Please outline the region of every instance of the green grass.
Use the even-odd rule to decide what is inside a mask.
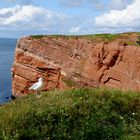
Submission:
[[[43,37],[47,37],[60,38],[66,38],[70,36],[66,35],[58,35],[60,34],[56,35],[58,34],[54,35],[43,35],[39,34],[37,35],[32,35],[30,36],[34,39],[42,39]]]
[[[40,39],[44,37],[48,37],[61,38],[59,37],[63,38],[67,38],[72,37],[70,38],[75,38],[79,37],[80,38],[84,38],[90,40],[94,40],[92,41],[100,39],[98,40],[109,41],[116,39],[121,35],[117,34],[90,34],[88,35],[32,35],[31,37],[34,39]]]
[[[87,39],[95,41],[95,40],[106,41],[111,41],[116,39],[120,37],[120,34],[97,34],[91,35],[93,34],[89,35],[83,35],[80,37]]]
[[[130,38],[131,38],[132,33],[133,34],[136,34],[138,37],[138,41],[136,42],[129,41],[129,40],[124,43],[127,45],[131,45],[140,46],[140,33],[138,32],[127,32],[129,33],[115,34],[111,34],[105,33],[107,34],[95,34],[79,35],[58,35],[60,34],[56,35],[58,34],[54,35],[32,35],[30,36],[34,39],[42,39],[43,37],[56,38],[62,38],[66,39],[71,38],[81,38],[96,42],[107,41],[113,41],[117,39],[126,39],[126,40]]]
[[[53,140],[114,140],[118,139],[123,140],[136,140],[140,139],[140,93],[128,92],[123,92],[118,90],[96,89],[88,89],[80,89],[61,91],[55,90],[47,92],[42,93],[41,97],[37,99],[35,95],[29,95],[16,100],[9,103],[0,107],[0,139],[5,140],[46,140],[44,139]]]
[[[99,37],[105,40],[112,40],[116,39],[121,35],[119,34],[96,34],[95,36]]]
[[[62,81],[69,87],[74,87],[79,84],[74,81],[68,78],[64,77],[63,79],[62,77]]]
[[[46,36],[44,35],[32,35],[30,36],[34,39],[40,39]]]

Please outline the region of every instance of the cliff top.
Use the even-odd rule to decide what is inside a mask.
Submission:
[[[31,35],[30,37],[34,39],[38,39],[41,40],[47,38],[54,38],[59,39],[57,38],[66,39],[84,39],[89,40],[95,42],[110,41],[108,42],[116,40],[125,41],[123,42],[127,44],[125,45],[134,45],[139,46],[140,44],[140,32],[128,32],[128,33],[112,34],[95,34],[79,35]]]

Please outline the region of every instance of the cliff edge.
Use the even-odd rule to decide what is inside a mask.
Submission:
[[[27,94],[33,92],[28,90],[31,85],[40,77],[44,77],[46,84],[44,90],[55,88],[83,87],[102,87],[117,88],[125,90],[131,90],[140,91],[140,35],[137,33],[126,33],[128,34],[112,35],[103,35],[71,36],[31,36],[22,38],[18,41],[17,46],[15,51],[15,55],[14,62],[12,70],[12,88],[13,94],[17,96],[23,94]]]

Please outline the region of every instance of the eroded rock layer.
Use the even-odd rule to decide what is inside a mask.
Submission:
[[[111,41],[95,41],[88,39],[80,37],[66,37],[62,36],[58,37],[46,36],[39,39],[35,39],[31,37],[21,38],[17,44],[15,52],[15,58],[12,70],[13,78],[12,87],[14,96],[15,95],[27,94],[33,92],[28,90],[32,83],[36,82],[39,77],[45,77],[46,87],[45,85],[44,90],[55,88],[82,87],[88,86],[91,87],[101,87],[103,86],[111,88],[117,88],[127,90],[140,90],[140,47],[129,43],[126,44],[127,41],[122,39],[118,39]]]

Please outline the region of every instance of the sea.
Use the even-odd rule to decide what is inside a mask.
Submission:
[[[14,53],[16,45],[17,39],[4,38],[0,38],[0,104],[3,104],[10,101],[11,100],[12,90],[12,85],[11,74],[11,70],[14,59]]]

